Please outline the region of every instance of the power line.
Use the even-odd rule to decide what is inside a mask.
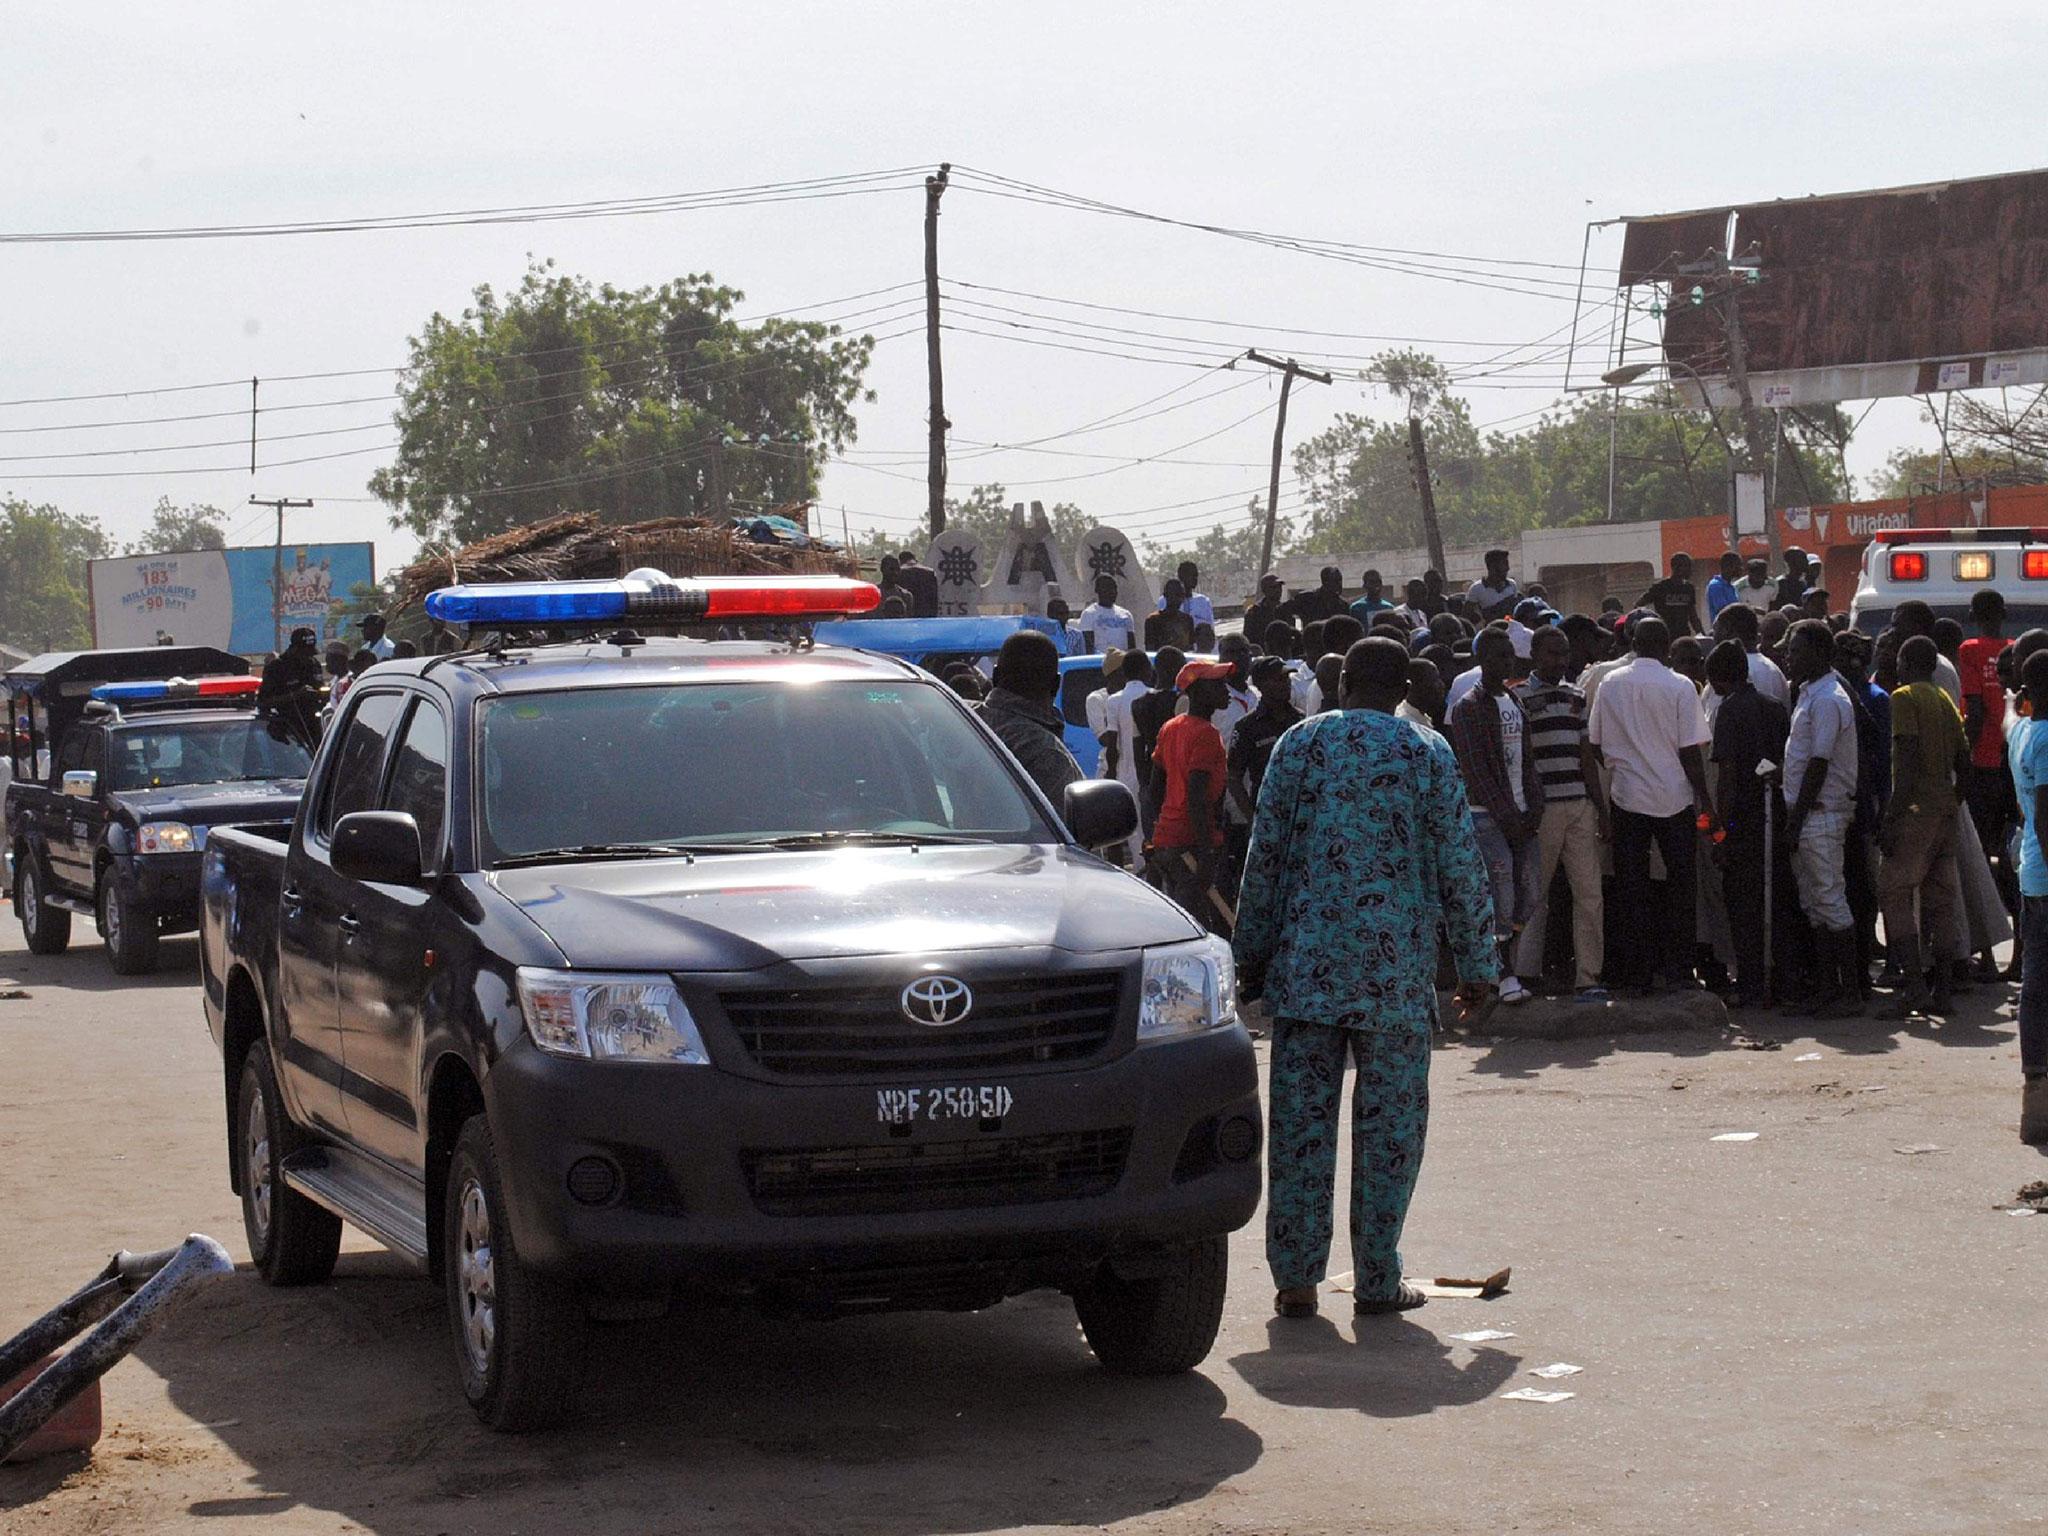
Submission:
[[[920,167],[639,197],[454,210],[414,214],[361,216],[316,220],[192,226],[0,232],[0,244],[52,244],[115,243],[369,232],[477,225],[542,223],[589,218],[625,217],[885,193],[921,184]]]

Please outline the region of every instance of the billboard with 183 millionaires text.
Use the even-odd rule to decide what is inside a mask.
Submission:
[[[322,642],[346,637],[342,608],[356,587],[374,582],[374,546],[365,542],[284,546],[281,554],[270,545],[128,556],[91,561],[88,574],[96,648],[138,647],[174,641],[181,645],[212,645],[251,656],[273,651],[293,627],[313,627]]]

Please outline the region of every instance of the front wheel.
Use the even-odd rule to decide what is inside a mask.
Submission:
[[[546,1427],[571,1412],[587,1331],[587,1312],[575,1288],[530,1269],[519,1256],[508,1221],[491,1132],[483,1115],[476,1115],[464,1125],[451,1160],[444,1203],[443,1266],[451,1326],[463,1390],[478,1417],[493,1429],[514,1432]]]
[[[28,949],[36,955],[56,955],[67,950],[71,938],[72,914],[67,909],[52,907],[46,903],[45,878],[38,855],[31,850],[23,853],[18,860],[15,897],[18,915]]]
[[[157,968],[160,936],[155,916],[124,891],[117,880],[110,876],[102,881],[99,905],[99,924],[113,969],[121,975],[149,974]]]
[[[243,1063],[235,1125],[246,1239],[254,1265],[266,1282],[277,1287],[323,1282],[330,1276],[337,1260],[341,1231],[341,1219],[288,1186],[282,1177],[282,1164],[293,1143],[292,1128],[282,1104],[266,1043],[252,1045]]]
[[[1105,1266],[1087,1288],[1075,1294],[1075,1308],[1086,1339],[1102,1366],[1115,1374],[1141,1376],[1179,1374],[1196,1368],[1208,1354],[1219,1330],[1227,1285],[1227,1238],[1218,1235],[1189,1245],[1171,1254],[1165,1274],[1137,1280],[1121,1280]]]

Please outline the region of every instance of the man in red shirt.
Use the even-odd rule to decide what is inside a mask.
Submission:
[[[1965,729],[1973,769],[1965,792],[1970,813],[2007,907],[2017,912],[2017,884],[2005,854],[2015,805],[2010,777],[2005,770],[2004,718],[2006,707],[2004,686],[1998,675],[1998,659],[2008,643],[2003,636],[2006,603],[2000,592],[1986,588],[1973,594],[1970,616],[1978,634],[1962,643],[1958,655]]]
[[[1213,887],[1219,854],[1225,840],[1220,810],[1227,788],[1228,755],[1213,716],[1231,701],[1227,683],[1234,667],[1228,662],[1193,662],[1183,665],[1175,684],[1187,699],[1188,711],[1163,724],[1151,753],[1152,793],[1160,808],[1153,830],[1153,845],[1160,862],[1166,890],[1204,924],[1227,938],[1229,926]]]

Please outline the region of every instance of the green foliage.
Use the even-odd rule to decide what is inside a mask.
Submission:
[[[610,522],[689,515],[719,518],[813,496],[820,458],[853,442],[872,341],[821,323],[770,319],[748,327],[731,318],[742,293],[696,274],[657,287],[626,290],[556,273],[540,262],[503,298],[485,284],[457,320],[436,314],[410,343],[410,362],[401,382],[397,462],[373,475],[369,488],[395,510],[394,524],[427,539],[469,541],[566,510],[595,510]]]
[[[1265,498],[1254,495],[1241,517],[1218,523],[1191,542],[1164,544],[1147,539],[1142,546],[1144,566],[1162,581],[1183,562],[1193,561],[1201,572],[1204,589],[1218,602],[1248,600],[1255,592],[1264,535]],[[1284,516],[1277,524],[1274,548],[1276,555],[1287,548],[1291,526]]]
[[[200,550],[220,550],[226,547],[226,513],[210,504],[199,503],[177,506],[166,496],[160,496],[154,509],[151,522],[138,539],[127,544],[123,552],[128,556]]]
[[[33,505],[16,498],[0,498],[0,639],[31,652],[87,648],[91,641],[86,562],[112,554],[112,546],[95,519],[67,514],[50,505]]]
[[[1525,431],[1481,433],[1464,401],[1445,393],[1447,378],[1432,359],[1413,353],[1389,353],[1366,372],[1413,403],[1421,415],[1440,524],[1447,546],[1478,544],[1528,528],[1566,526],[1607,520],[1610,429],[1614,445],[1614,521],[1728,515],[1731,467],[1728,448],[1710,420],[1664,393],[1624,400],[1615,416],[1611,395],[1581,396],[1544,415]],[[1295,451],[1295,470],[1307,483],[1308,516],[1300,539],[1311,547],[1335,551],[1422,546],[1420,500],[1411,475],[1408,425],[1345,412],[1324,432]],[[1847,423],[1837,411],[1818,421],[1788,414],[1779,470],[1779,504],[1822,503],[1850,494],[1833,441]]]
[[[1008,536],[1013,500],[1003,484],[976,485],[964,498],[946,498],[946,525],[949,532],[959,531],[977,538],[985,549],[992,552]],[[1046,509],[1055,545],[1070,557],[1085,533],[1094,525],[1094,520],[1075,504],[1060,502]],[[919,539],[916,543],[920,550],[928,540]]]

